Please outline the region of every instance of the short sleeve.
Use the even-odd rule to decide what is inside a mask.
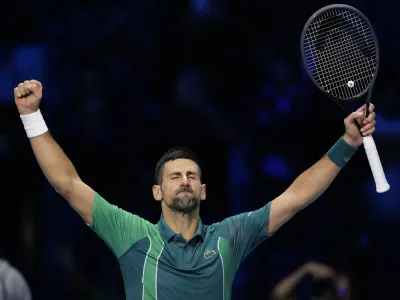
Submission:
[[[91,229],[99,235],[119,259],[134,243],[147,235],[149,231],[149,226],[154,226],[154,225],[143,219],[116,206],[111,204],[99,195],[96,192],[92,212],[92,222]]]
[[[3,299],[19,299],[28,300],[32,299],[31,292],[26,280],[20,272],[20,271],[11,266],[7,264],[7,268],[3,270],[3,278],[0,278],[0,295],[4,294],[5,298]]]
[[[237,264],[240,265],[245,258],[261,243],[269,237],[266,229],[269,221],[271,201],[263,207],[257,210],[236,215],[228,218],[218,224],[221,231],[225,233],[225,238],[228,239],[232,246],[237,260]]]

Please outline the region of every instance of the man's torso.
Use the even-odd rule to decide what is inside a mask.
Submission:
[[[136,242],[132,246],[119,260],[125,284],[125,288],[128,299],[157,299],[161,300],[184,299],[230,299],[230,293],[233,279],[236,268],[236,260],[229,242],[215,230],[216,225],[204,226],[204,241],[198,234],[187,243],[181,235],[175,235],[168,240],[164,239],[157,225],[150,224],[151,228],[147,236]]]
[[[230,300],[233,280],[236,270],[245,257],[259,244],[267,238],[266,231],[266,226],[268,222],[270,204],[250,213],[245,213],[228,218],[221,222],[208,226],[203,225],[200,219],[196,234],[191,240],[185,241],[181,234],[176,234],[165,223],[162,217],[157,224],[153,224],[139,217],[110,204],[96,193],[93,209],[93,223],[91,227],[105,242],[110,248],[118,259],[124,280],[126,298],[130,300],[148,300],[152,299],[165,300],[196,299],[219,300]]]

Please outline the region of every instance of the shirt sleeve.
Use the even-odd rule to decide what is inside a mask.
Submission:
[[[236,256],[238,267],[246,257],[261,243],[269,237],[266,230],[269,221],[271,201],[263,207],[257,210],[236,215],[226,219],[219,224],[222,228],[221,229],[225,234],[225,236],[231,244]]]
[[[155,226],[147,221],[114,205],[113,205],[108,202],[98,194],[96,192],[92,212],[92,223],[90,228],[100,236],[118,258],[122,256],[134,243],[148,235],[149,230],[149,226]]]
[[[4,282],[4,286],[2,286],[4,295],[5,295],[5,299],[16,299],[31,300],[32,298],[30,290],[28,285],[25,279],[22,274],[18,270],[13,267],[9,266],[5,275],[3,274],[5,277]]]

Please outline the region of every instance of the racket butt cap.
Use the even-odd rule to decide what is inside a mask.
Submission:
[[[377,193],[384,193],[390,190],[390,185],[388,183],[384,183],[384,184],[378,186],[378,184],[376,188]]]

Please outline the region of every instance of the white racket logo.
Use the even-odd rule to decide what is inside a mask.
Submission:
[[[350,81],[352,80],[348,81],[347,85],[348,85],[349,88],[353,88],[354,86],[354,81]]]

